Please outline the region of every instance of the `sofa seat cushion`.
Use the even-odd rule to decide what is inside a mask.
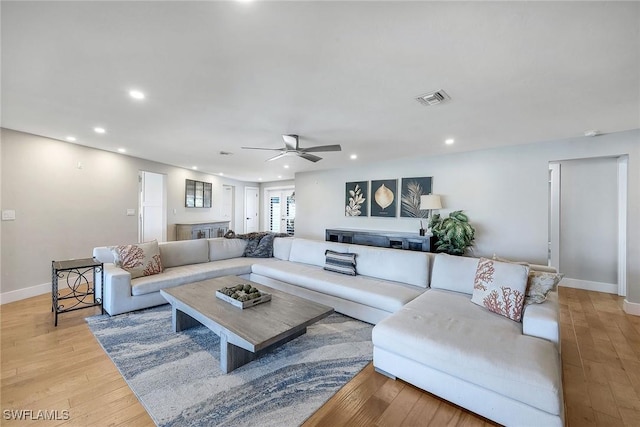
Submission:
[[[227,275],[234,275],[249,274],[251,271],[251,265],[257,262],[255,259],[245,258],[235,258],[197,264],[192,264],[170,268],[166,268],[163,273],[152,276],[143,277],[131,280],[132,292],[132,296],[137,296],[159,291],[158,290]],[[262,260],[262,262],[268,263],[269,259]]]
[[[372,337],[374,346],[384,349],[497,393],[558,416],[562,412],[560,362],[558,352],[552,342],[522,334],[522,325],[471,303],[469,295],[449,291],[432,289],[412,301],[397,313],[383,320],[374,327]]]
[[[251,272],[264,276],[292,284],[315,291],[386,311],[392,313],[398,310],[405,304],[424,292],[423,288],[383,280],[361,275],[355,276],[350,276],[324,270],[323,267],[307,264],[275,260],[273,262],[253,265]]]

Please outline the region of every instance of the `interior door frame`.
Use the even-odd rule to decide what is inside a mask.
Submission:
[[[627,220],[628,198],[627,194],[628,188],[628,154],[619,156],[603,156],[599,158],[610,158],[615,157],[617,161],[617,194],[618,229],[617,284],[617,295],[626,297],[627,293]],[[558,268],[559,264],[560,240],[561,233],[560,226],[560,209],[561,193],[560,189],[561,175],[561,160],[549,162],[549,265]],[[568,161],[577,159],[565,159]]]
[[[144,238],[144,212],[143,208],[144,198],[144,174],[154,174],[162,177],[162,205],[161,209],[162,215],[162,232],[161,241],[167,241],[167,178],[166,174],[148,171],[140,170],[138,176],[139,190],[138,194],[139,198],[138,203],[138,242],[143,242]]]
[[[262,200],[264,201],[263,206],[263,215],[262,226],[264,230],[269,230],[270,205],[269,200],[269,193],[273,191],[278,191],[282,194],[288,192],[288,191],[295,192],[295,185],[286,185],[284,186],[278,186],[265,188],[263,189]],[[285,207],[286,205],[286,199],[285,201]]]

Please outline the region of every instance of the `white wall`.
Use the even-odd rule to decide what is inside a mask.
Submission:
[[[296,174],[296,199],[297,205],[296,236],[323,239],[325,228],[342,227],[417,232],[419,224],[418,220],[401,218],[344,217],[345,182],[421,176],[433,176],[433,193],[442,195],[444,208],[440,212],[446,215],[453,210],[465,210],[477,232],[475,255],[496,255],[546,264],[548,247],[548,162],[553,161],[629,154],[628,261],[628,301],[640,303],[640,220],[640,148],[640,129],[588,138],[584,137],[433,157],[420,157],[363,165],[355,164],[347,169],[302,173]]]
[[[1,129],[1,209],[15,209],[16,221],[1,221],[1,273],[0,291],[4,301],[13,299],[7,293],[37,287],[42,292],[50,282],[51,260],[91,257],[93,247],[136,242],[138,238],[138,216],[126,216],[126,210],[138,208],[138,172],[142,170],[167,175],[167,240],[175,240],[175,223],[213,220],[221,217],[222,185],[227,184],[234,185],[238,194],[243,194],[245,185],[259,186],[257,183],[247,183],[118,154],[10,130]],[[184,207],[185,182],[187,178],[213,183],[213,201],[211,209]],[[236,223],[242,223],[244,199],[236,197]]]

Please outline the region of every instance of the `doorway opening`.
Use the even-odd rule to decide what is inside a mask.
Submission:
[[[286,233],[290,235],[294,235],[295,229],[295,215],[296,211],[295,196],[295,188],[291,186],[265,190],[265,218],[267,219],[266,230],[276,233]]]
[[[549,162],[549,264],[566,275],[561,284],[565,286],[610,293],[626,296],[626,266],[627,262],[626,235],[627,213],[627,178],[628,156],[619,156],[557,161]]]

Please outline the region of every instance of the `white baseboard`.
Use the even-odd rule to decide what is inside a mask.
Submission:
[[[51,293],[51,283],[46,283],[44,284],[38,285],[13,291],[5,292],[0,294],[0,305],[17,301],[36,296],[48,293]]]
[[[628,314],[634,315],[636,316],[640,316],[640,303],[636,303],[630,302],[625,298],[623,305],[623,310]]]
[[[592,291],[602,292],[614,294],[618,295],[618,285],[609,283],[597,282],[577,279],[567,278],[563,278],[559,284],[559,286],[581,289]]]

